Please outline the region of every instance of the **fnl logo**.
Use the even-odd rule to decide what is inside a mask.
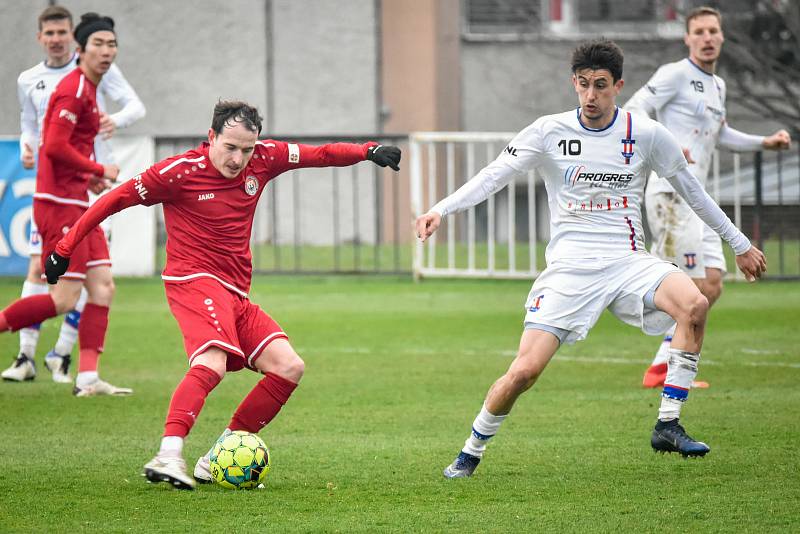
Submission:
[[[686,261],[685,265],[688,269],[692,269],[696,267],[696,253],[688,253],[684,254]]]
[[[532,306],[529,309],[529,311],[534,312],[538,311],[540,309],[544,295],[543,294],[536,296]]]

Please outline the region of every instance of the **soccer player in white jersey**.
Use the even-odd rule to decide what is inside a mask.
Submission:
[[[20,74],[17,85],[21,114],[20,154],[23,168],[34,169],[40,141],[40,131],[51,93],[64,76],[76,68],[78,55],[72,49],[73,22],[71,13],[62,6],[49,6],[38,17],[37,39],[46,53],[46,59]],[[145,107],[118,67],[113,63],[98,88],[97,99],[100,111],[107,109],[106,99],[110,99],[122,107],[114,114],[101,113],[100,132],[95,143],[95,160],[101,163],[114,164],[113,154],[108,140],[118,128],[124,128],[145,116]],[[71,353],[78,337],[78,324],[87,296],[84,290],[75,309],[65,316],[55,347],[45,357],[46,366],[51,370],[54,381],[64,383],[72,382],[68,372],[71,360]],[[32,380],[36,374],[34,359],[39,336],[39,325],[20,330],[20,349],[11,366],[0,374],[4,380],[13,381]],[[22,289],[22,297],[47,293],[47,286],[41,278],[41,239],[32,219],[29,249],[30,258],[27,276]]]
[[[709,7],[698,7],[687,14],[684,41],[689,50],[689,58],[661,66],[644,87],[640,88],[624,106],[626,110],[653,116],[673,133],[682,147],[693,173],[702,184],[706,183],[715,148],[719,146],[736,151],[778,150],[788,148],[791,140],[787,131],[780,130],[769,136],[749,135],[731,128],[726,121],[726,84],[715,72],[723,40],[720,11]],[[667,181],[652,175],[646,190],[645,203],[647,216],[652,235],[651,253],[677,265],[690,276],[712,306],[720,296],[726,267],[720,237],[699,218]],[[666,334],[652,363],[645,373],[642,384],[646,387],[654,388],[663,386],[666,377],[670,343],[674,332],[671,328]],[[693,387],[708,387],[708,383],[697,381]]]
[[[679,144],[664,126],[646,117],[634,116],[616,107],[615,100],[623,86],[622,74],[623,52],[612,41],[602,40],[579,45],[572,57],[573,84],[580,103],[579,109],[542,117],[518,134],[500,156],[454,193],[444,199],[415,221],[418,235],[423,241],[435,232],[444,216],[480,203],[520,174],[537,168],[543,176],[548,195],[551,221],[551,239],[546,251],[547,267],[534,283],[527,299],[523,333],[517,355],[506,373],[491,386],[462,451],[443,473],[449,478],[470,476],[480,461],[489,440],[495,435],[517,398],[534,384],[561,344],[584,339],[604,309],[649,334],[659,334],[678,322],[670,351],[669,370],[651,443],[655,450],[702,457],[711,449],[705,444],[690,437],[679,422],[680,412],[697,371],[708,302],[686,274],[670,263],[650,255],[644,248],[641,213],[645,182],[651,170],[668,180],[705,222],[714,229],[736,250],[737,263],[750,281],[757,279],[766,268],[766,259],[731,222],[707,194],[689,170]]]

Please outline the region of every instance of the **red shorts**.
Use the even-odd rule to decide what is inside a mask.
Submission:
[[[59,240],[68,232],[71,227],[86,210],[84,207],[58,204],[34,199],[33,205],[33,216],[41,238],[42,246],[41,263],[43,271],[47,255],[54,251]],[[93,267],[104,265],[110,266],[111,262],[107,240],[102,230],[99,226],[92,229],[74,250],[70,260],[68,269],[63,278],[73,280],[85,280],[87,270]]]
[[[254,363],[269,343],[276,339],[288,337],[277,323],[257,305],[253,304],[250,300],[227,289],[218,282],[210,278],[197,278],[187,282],[177,283],[165,283],[167,300],[173,315],[177,321],[183,334],[185,349],[190,361],[210,347],[216,347],[228,353],[227,371],[237,371],[245,367],[255,369]]]

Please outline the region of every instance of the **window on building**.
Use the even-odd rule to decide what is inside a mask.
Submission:
[[[542,18],[542,2],[538,0],[464,0],[462,4],[464,12],[465,28],[465,33],[472,35],[528,35],[540,33]]]

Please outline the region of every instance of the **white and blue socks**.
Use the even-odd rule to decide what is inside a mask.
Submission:
[[[662,400],[659,412],[659,420],[667,421],[679,418],[682,405],[686,401],[693,381],[697,373],[700,354],[676,349],[670,347],[669,352],[668,370],[662,393]]]
[[[66,314],[59,333],[59,336],[54,348],[55,353],[62,356],[71,354],[74,347],[78,339],[78,329],[80,318],[88,298],[88,294],[85,288],[82,288],[80,297],[74,309]]]
[[[483,454],[490,439],[495,435],[503,421],[506,419],[507,415],[494,415],[489,412],[484,404],[480,412],[474,421],[472,427],[472,431],[469,437],[466,441],[462,451],[473,456],[480,458]]]

